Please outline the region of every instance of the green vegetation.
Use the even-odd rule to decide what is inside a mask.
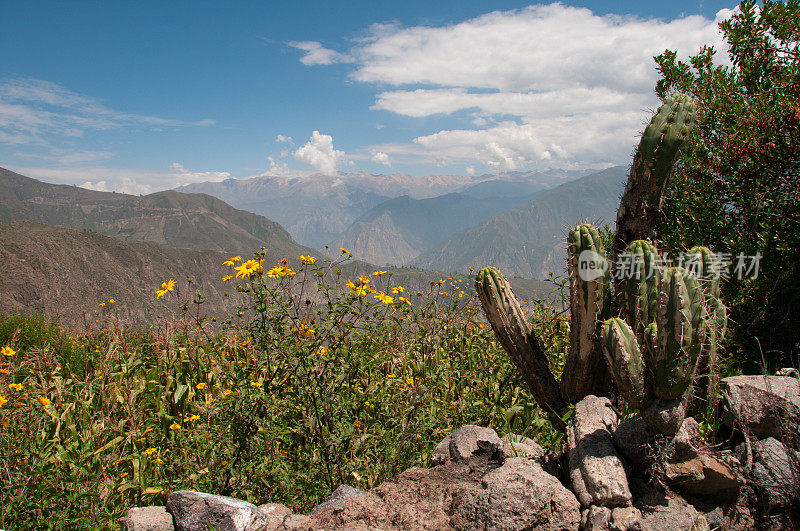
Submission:
[[[730,278],[723,282],[721,293],[732,309],[728,349],[745,372],[758,372],[763,358],[770,369],[796,365],[800,351],[800,329],[796,326],[800,296],[796,283],[800,269],[795,253],[800,244],[800,36],[800,1],[779,2],[767,0],[760,9],[753,0],[740,3],[739,12],[719,25],[729,46],[730,66],[722,65],[713,48],[705,47],[687,62],[679,61],[675,51],[667,51],[656,58],[661,76],[656,88],[662,99],[675,90],[690,94],[698,104],[700,125],[688,141],[683,159],[668,190],[664,217],[658,231],[664,250],[674,255],[702,242],[731,261]],[[751,257],[761,257],[756,276]]]
[[[158,293],[179,307],[188,302],[190,310],[179,320],[154,324],[143,330],[120,329],[109,300],[93,327],[75,336],[37,317],[0,316],[3,367],[0,376],[0,432],[0,528],[117,527],[116,520],[132,505],[162,505],[169,490],[190,489],[225,494],[256,502],[278,501],[305,511],[322,500],[341,482],[365,489],[413,465],[427,466],[430,452],[444,436],[467,422],[489,425],[502,434],[515,431],[552,447],[561,440],[526,392],[520,377],[479,317],[475,303],[460,279],[443,279],[416,293],[396,284],[392,275],[380,271],[350,279],[342,272],[344,258],[333,262],[304,257],[295,271],[284,261],[266,267],[260,254],[250,261],[231,260],[233,280],[243,305],[218,334],[210,332],[208,317],[192,310],[192,301],[177,296],[182,286],[166,279]],[[552,353],[564,352],[566,325],[553,311],[543,306],[536,309],[544,325],[537,331]]]

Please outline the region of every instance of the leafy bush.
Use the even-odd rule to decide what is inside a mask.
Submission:
[[[208,317],[190,309],[179,322],[156,323],[146,329],[126,330],[108,313],[100,312],[97,327],[74,339],[53,326],[41,328],[41,318],[7,317],[0,324],[13,355],[5,356],[0,391],[0,460],[7,471],[0,480],[0,528],[115,527],[117,518],[133,505],[161,505],[170,490],[189,489],[225,494],[256,502],[279,501],[299,510],[309,510],[341,482],[365,489],[413,465],[427,466],[430,452],[444,436],[467,422],[491,426],[501,433],[513,432],[536,438],[544,445],[557,445],[560,439],[531,400],[515,370],[480,318],[464,277],[442,280],[414,293],[394,283],[388,272],[347,279],[342,270],[346,254],[338,261],[318,261],[307,256],[296,272],[283,262],[268,268],[259,254],[251,261],[234,261],[242,307],[218,332],[210,332]],[[565,344],[563,315],[543,305],[537,309],[543,333],[558,351]],[[174,297],[174,293],[162,286],[161,296]]]

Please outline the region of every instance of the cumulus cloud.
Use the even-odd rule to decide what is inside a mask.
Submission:
[[[281,134],[278,134],[276,137],[275,142],[282,143],[287,143],[291,145],[294,145],[294,141],[292,137]]]
[[[175,183],[175,187],[193,183],[206,182],[220,182],[231,178],[231,173],[224,171],[211,171],[201,172],[191,171],[187,169],[180,163],[175,162],[170,165],[170,169],[172,170]]]
[[[377,151],[372,154],[371,161],[380,164],[384,165],[389,166],[391,165],[389,157],[385,152]]]
[[[310,165],[325,175],[335,175],[337,171],[337,167],[345,161],[346,156],[345,152],[333,149],[333,141],[330,135],[321,134],[315,130],[307,143],[294,151],[293,156],[296,160]]]
[[[327,65],[335,63],[341,63],[352,62],[353,58],[349,55],[340,53],[323,47],[320,42],[314,41],[295,41],[286,43],[292,47],[307,52],[299,59],[302,63],[309,66],[314,65]]]
[[[721,10],[713,21],[694,14],[673,20],[645,19],[634,16],[597,15],[588,9],[554,3],[507,11],[496,11],[452,25],[406,27],[381,24],[369,28],[368,35],[347,52],[356,62],[350,77],[357,81],[393,88],[379,92],[371,109],[411,117],[443,116],[461,113],[471,118],[473,129],[445,129],[404,142],[366,146],[367,153],[381,151],[398,163],[476,162],[498,172],[534,165],[560,167],[589,166],[600,167],[626,160],[648,115],[659,103],[652,90],[658,75],[652,57],[668,49],[677,50],[683,60],[707,44],[722,52],[717,60],[726,61],[726,47],[717,23],[733,14],[731,10]]]

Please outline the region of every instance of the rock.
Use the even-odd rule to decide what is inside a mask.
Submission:
[[[337,487],[326,501],[314,507],[310,514],[313,515],[326,509],[340,506],[350,499],[359,497],[365,495],[366,492],[356,488],[344,484]]]
[[[622,507],[612,508],[600,506],[593,506],[587,509],[582,512],[581,529],[596,531],[638,531],[643,529],[642,525],[640,512],[634,507]]]
[[[267,517],[254,505],[244,501],[228,497],[192,491],[183,490],[174,492],[169,496],[166,507],[173,518],[176,531],[207,531],[210,523],[218,531],[247,531],[259,529],[267,524]]]
[[[743,478],[733,467],[717,457],[703,451],[696,457],[685,461],[673,463],[666,463],[664,471],[664,476],[669,485],[693,495],[714,495],[715,499],[728,502],[735,501],[738,497],[740,487],[744,482]]]
[[[800,370],[793,368],[782,368],[777,370],[775,374],[777,376],[785,376],[789,377],[800,378]]]
[[[800,453],[790,450],[781,442],[773,438],[768,438],[763,440],[753,442],[752,446],[753,456],[753,461],[749,476],[757,497],[759,505],[766,508],[781,507],[789,507],[796,503],[800,502]]]
[[[451,460],[463,462],[468,462],[475,458],[481,458],[500,462],[503,458],[503,442],[493,429],[472,425],[465,425],[446,437],[437,445],[432,454],[431,461],[433,466],[442,465]]]
[[[800,430],[800,381],[796,378],[788,376],[736,376],[723,379],[720,386],[726,393],[726,406],[722,417],[727,426],[738,429],[735,418],[743,422],[749,432],[757,438],[775,437],[779,439],[787,434],[797,434]]]
[[[516,457],[523,457],[537,460],[545,456],[546,450],[530,438],[510,433],[502,437],[503,447],[502,452],[504,459]]]
[[[589,395],[576,404],[573,415],[567,428],[570,475],[574,490],[582,506],[587,507],[592,505],[613,506],[623,506],[630,505],[632,500],[625,471],[613,443],[613,433],[617,427],[617,415],[608,399]]]
[[[281,504],[269,503],[267,504],[259,505],[258,508],[264,515],[267,521],[266,526],[262,531],[275,531],[284,529],[283,523],[287,516],[291,515],[292,511],[287,507]]]
[[[122,527],[123,531],[170,531],[174,530],[173,519],[164,506],[154,506],[152,507],[136,507],[129,509],[122,522]]]
[[[500,467],[486,475],[481,482],[481,489],[477,491],[470,491],[462,498],[455,511],[453,525],[457,529],[504,530],[523,530],[546,529],[557,530],[577,529],[580,522],[580,506],[574,495],[568,490],[553,476],[544,471],[537,462],[524,458],[510,458]]]
[[[709,526],[705,516],[684,500],[678,496],[667,497],[662,493],[651,488],[641,480],[634,480],[631,484],[635,497],[635,507],[640,511],[642,528],[646,530],[709,531]]]
[[[652,431],[641,415],[637,415],[620,423],[614,433],[614,443],[623,455],[632,463],[640,467],[650,467],[653,463],[653,455],[658,454],[664,454],[671,459],[686,460],[696,457],[701,444],[698,422],[692,416],[685,419],[677,433],[670,442],[664,437]]]

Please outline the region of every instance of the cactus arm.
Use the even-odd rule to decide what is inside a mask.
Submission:
[[[614,262],[628,243],[638,239],[653,239],[655,228],[660,219],[665,191],[678,152],[688,136],[695,121],[696,105],[687,95],[675,94],[666,99],[664,103],[658,110],[645,130],[635,154],[628,181],[617,211],[616,232],[613,253]]]
[[[570,283],[570,346],[561,380],[561,390],[564,397],[571,402],[575,403],[589,394],[600,396],[607,394],[608,380],[602,350],[597,340],[600,321],[607,316],[610,299],[610,272],[605,263],[605,251],[599,234],[595,228],[588,224],[577,225],[570,231],[568,237],[568,268]],[[606,266],[602,273],[596,278],[589,280],[582,278],[579,272],[579,263],[582,253],[593,253],[600,262],[597,266]]]
[[[645,388],[644,367],[639,347],[634,333],[626,322],[619,318],[611,318],[604,322],[601,329],[603,353],[620,392],[625,399],[635,408],[641,409],[647,405],[647,396]]]
[[[623,317],[632,327],[641,346],[645,340],[645,330],[647,326],[655,321],[658,304],[658,282],[660,273],[657,267],[658,255],[654,246],[645,240],[635,240],[628,245],[625,252],[629,261],[626,271],[617,271],[623,273],[617,283],[621,312]]]
[[[654,394],[662,400],[675,400],[682,397],[686,390],[691,384],[698,360],[702,354],[707,331],[707,317],[705,295],[694,276],[682,267],[672,267],[667,269],[661,281],[657,321],[658,325],[657,347],[654,372]]]
[[[562,432],[567,428],[563,420],[568,408],[562,397],[558,384],[550,370],[548,361],[537,337],[530,327],[518,301],[514,295],[508,282],[499,270],[493,267],[484,267],[476,275],[476,290],[485,314],[496,336],[523,377],[535,400],[548,416],[554,428]]]

